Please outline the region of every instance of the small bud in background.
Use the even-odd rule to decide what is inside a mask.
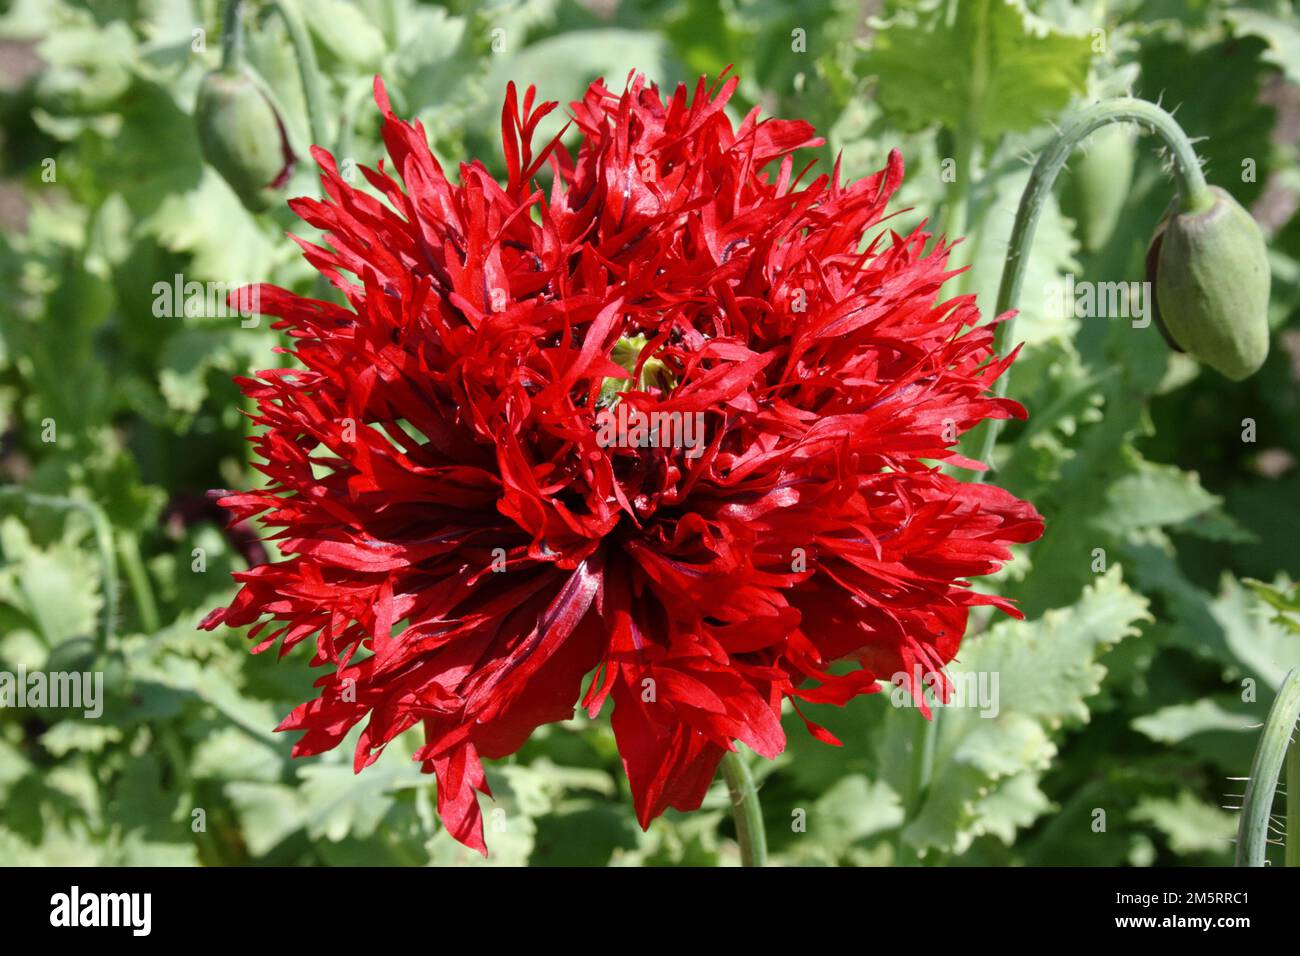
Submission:
[[[1077,154],[1072,162],[1062,200],[1064,211],[1078,222],[1084,247],[1091,253],[1102,248],[1113,234],[1131,187],[1136,157],[1136,145],[1132,128],[1125,124],[1110,124],[1099,129],[1088,137],[1081,155]]]
[[[262,211],[280,199],[279,192],[287,182],[296,164],[296,158],[289,144],[283,123],[267,96],[244,70],[236,69],[231,71],[212,71],[205,76],[200,87],[195,113],[200,143],[205,160],[218,171],[249,210]]]
[[[1158,227],[1147,254],[1147,276],[1156,291],[1155,312],[1157,323],[1171,345],[1217,370],[1231,380],[1242,380],[1257,371],[1266,359],[1269,347],[1267,314],[1270,286],[1270,272],[1264,240],[1255,220],[1223,189],[1210,186],[1214,203],[1200,212],[1169,211]]]

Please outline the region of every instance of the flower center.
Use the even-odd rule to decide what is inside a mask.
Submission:
[[[666,391],[675,385],[674,379],[666,364],[658,358],[651,356],[642,365],[640,374],[633,382],[626,378],[607,377],[603,380],[597,403],[599,407],[612,408],[619,400],[619,393],[630,391],[645,391],[655,388]],[[635,375],[636,366],[647,343],[646,337],[642,334],[632,336],[623,336],[615,343],[610,356],[611,360],[626,370],[631,375]]]

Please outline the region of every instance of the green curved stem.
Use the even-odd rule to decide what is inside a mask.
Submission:
[[[295,0],[272,0],[269,6],[281,17],[294,50],[306,103],[311,136],[314,144],[326,148],[332,144],[326,125],[328,110],[323,83],[314,48]]]
[[[305,100],[311,137],[314,145],[327,147],[331,145],[326,122],[329,110],[324,91],[324,82],[310,37],[299,9],[294,0],[270,0],[268,6],[281,18],[293,49]],[[243,0],[226,0],[221,31],[222,71],[229,72],[239,69],[244,63],[244,29],[242,19]]]
[[[1017,306],[1038,221],[1057,177],[1076,146],[1098,128],[1116,122],[1132,122],[1148,127],[1162,139],[1172,154],[1174,178],[1179,191],[1181,210],[1193,212],[1208,208],[1214,201],[1190,140],[1171,114],[1148,101],[1132,98],[1115,98],[1085,108],[1069,118],[1039,157],[1020,200],[1013,227],[995,308],[995,315],[1001,315]],[[973,477],[978,480],[993,471],[993,453],[1003,420],[992,418],[971,431],[983,430],[976,456],[989,470]],[[994,339],[994,352],[999,355],[1005,354],[1012,339],[1014,319],[1008,319],[997,326]],[[993,385],[994,396],[1003,397],[1007,391],[1009,372],[1004,372]]]
[[[728,788],[743,866],[765,866],[767,858],[766,838],[760,803],[752,774],[740,751],[724,753],[721,763],[721,771]]]
[[[1273,803],[1283,762],[1300,714],[1300,668],[1294,668],[1288,673],[1269,712],[1255,754],[1245,792],[1240,817],[1236,849],[1236,865],[1258,867],[1266,865],[1265,855]],[[1294,813],[1295,804],[1300,801],[1300,793],[1287,789],[1287,822],[1292,823],[1299,814]],[[1287,831],[1287,858],[1289,864],[1295,857],[1291,846],[1300,840],[1300,832]],[[1294,772],[1288,768],[1288,784]]]

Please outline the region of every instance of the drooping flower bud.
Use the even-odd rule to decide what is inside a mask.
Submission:
[[[1267,313],[1270,285],[1270,273],[1264,239],[1254,219],[1225,190],[1212,186],[1213,202],[1205,210],[1186,212],[1170,209],[1157,229],[1147,254],[1147,277],[1155,291],[1155,319],[1172,347],[1188,353],[1233,380],[1242,380],[1257,371],[1267,357],[1269,347]]]
[[[204,76],[194,112],[204,159],[219,172],[247,208],[254,212],[264,210],[279,199],[279,190],[287,183],[296,163],[296,157],[289,143],[283,122],[267,96],[243,69],[215,70]]]

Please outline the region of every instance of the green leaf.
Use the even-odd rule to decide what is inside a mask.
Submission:
[[[1271,623],[1285,628],[1294,634],[1300,635],[1300,606],[1300,583],[1279,587],[1252,579],[1244,579],[1243,582],[1261,599],[1277,613],[1271,619]]]
[[[1113,482],[1106,491],[1106,501],[1103,512],[1095,518],[1095,524],[1102,529],[1119,535],[1132,530],[1183,523],[1220,506],[1223,500],[1203,489],[1196,473],[1183,471],[1175,466],[1153,463],[1140,458],[1136,452],[1128,451],[1134,470]]]
[[[432,778],[421,773],[417,764],[408,762],[390,762],[388,766],[373,765],[360,774],[354,772],[350,763],[342,764],[321,762],[303,765],[298,772],[302,782],[300,790],[304,813],[304,824],[310,837],[338,842],[348,836],[365,838],[373,835],[394,802],[392,791],[398,788],[428,786]]]
[[[1227,21],[1232,25],[1234,34],[1241,36],[1257,36],[1267,45],[1262,58],[1282,70],[1291,84],[1300,83],[1300,29],[1293,18],[1289,19],[1257,10],[1245,9],[1229,9],[1225,14]]]
[[[1147,599],[1123,584],[1120,570],[1116,565],[1097,580],[1072,607],[1049,611],[1038,621],[1002,620],[985,635],[971,639],[963,650],[963,664],[953,669],[954,674],[999,673],[999,700],[1003,710],[1035,717],[1051,729],[1088,720],[1087,699],[1097,692],[1107,669],[1095,660],[1115,643],[1138,632],[1137,623],[1150,620]],[[971,710],[963,713],[977,718]]]
[[[1057,750],[1041,724],[1021,714],[1005,713],[997,718],[971,726],[964,718],[957,718],[958,726],[950,729],[941,722],[937,769],[924,803],[903,829],[903,838],[923,854],[932,849],[958,854],[965,851],[973,840],[986,829],[979,815],[983,802],[998,785],[1020,773],[1039,772],[1046,769]],[[945,711],[940,720],[946,722],[952,711]]]
[[[147,840],[142,834],[134,832],[129,834],[123,839],[121,847],[117,850],[118,858],[112,861],[116,865],[132,867],[170,867],[195,866],[199,863],[196,848],[193,844],[185,842],[157,842]]]
[[[587,799],[565,801],[548,814],[535,818],[536,831],[535,846],[528,860],[529,866],[606,866],[617,851],[634,851],[638,844],[639,829],[632,815],[617,803]]]
[[[44,749],[56,757],[61,757],[74,751],[93,753],[101,753],[111,746],[120,743],[124,736],[120,728],[79,720],[64,720],[53,726],[41,736],[41,744]]]
[[[510,80],[522,88],[535,83],[539,99],[554,100],[564,104],[580,98],[591,81],[603,76],[614,89],[621,91],[624,79],[633,68],[663,84],[676,78],[676,70],[668,70],[668,53],[662,38],[654,33],[614,28],[569,31],[541,41],[497,62],[486,79],[492,112],[499,115],[499,98]],[[557,110],[539,124],[534,140],[544,141],[558,133],[568,120],[564,110]]]
[[[10,786],[31,771],[30,761],[12,744],[0,739],[0,794],[7,794]]]
[[[222,283],[230,290],[269,279],[273,269],[295,254],[293,244],[284,242],[278,231],[271,231],[246,210],[229,187],[214,170],[205,167],[200,182],[192,189],[174,192],[163,198],[144,226],[146,232],[157,236],[160,243],[171,252],[190,254],[193,258],[184,275],[186,281],[209,279]],[[173,276],[162,276],[158,280],[170,286]],[[174,316],[159,322],[178,321],[182,316]]]
[[[1210,606],[1210,612],[1221,629],[1224,645],[1245,676],[1255,677],[1274,689],[1279,688],[1288,671],[1300,665],[1300,637],[1276,623],[1250,592],[1229,575],[1225,574],[1221,582],[1220,594]]]
[[[294,787],[276,783],[234,782],[226,785],[225,792],[233,804],[240,821],[242,834],[249,851],[255,857],[262,857],[305,826],[305,813],[299,793]]]
[[[1233,709],[1218,701],[1211,699],[1201,699],[1193,703],[1168,706],[1133,720],[1133,727],[1153,740],[1164,743],[1177,744],[1199,735],[1216,732],[1247,732],[1258,728],[1259,723],[1258,716],[1244,712],[1239,708]]]
[[[842,778],[815,802],[808,812],[808,838],[830,852],[833,859],[853,843],[897,827],[903,823],[903,811],[898,794],[884,782],[868,780],[863,774],[852,774]]]
[[[373,70],[378,66],[386,47],[384,36],[354,4],[340,0],[311,0],[311,16],[305,18],[309,29],[335,57],[364,70]]]
[[[0,523],[0,556],[4,562],[0,567],[0,602],[10,606],[29,620],[48,648],[53,648],[70,639],[96,634],[96,620],[102,604],[98,586],[100,575],[99,561],[93,552],[77,545],[75,536],[43,549],[33,544],[24,525],[11,517]]]
[[[1222,574],[1218,596],[1210,595],[1195,586],[1181,574],[1169,553],[1153,547],[1147,547],[1138,552],[1138,576],[1147,589],[1162,592],[1170,604],[1176,626],[1169,630],[1170,643],[1219,664],[1226,680],[1253,679],[1276,691],[1289,669],[1300,665],[1300,637],[1275,622],[1269,608],[1229,573]]]
[[[1031,826],[1038,818],[1052,809],[1052,804],[1038,786],[1042,775],[1035,773],[1024,773],[1009,777],[976,804],[971,832],[974,837],[989,835],[996,837],[1009,846],[1014,843],[1017,831]]]
[[[197,779],[236,780],[270,783],[280,780],[285,774],[285,756],[235,727],[226,726],[209,729],[195,747],[189,763],[190,774]]]
[[[103,28],[91,26],[65,26],[49,33],[39,49],[40,56],[48,65],[37,80],[37,98],[42,106],[58,113],[82,113],[105,108],[128,87],[131,79],[131,66],[136,57],[136,42],[129,25],[120,21],[106,24]]]
[[[1016,364],[1016,395],[1033,412],[998,473],[998,482],[1026,500],[1037,501],[1061,477],[1063,466],[1077,454],[1072,444],[1081,429],[1098,421],[1102,417],[1103,398],[1099,393],[1100,380],[1082,362],[1073,345],[1067,342],[1057,342],[1027,352]]]
[[[186,192],[199,184],[204,171],[192,118],[178,104],[170,91],[160,84],[136,77],[120,101],[120,123],[114,125],[112,136],[90,135],[83,136],[82,155],[88,168],[93,168],[93,184],[108,194],[115,192],[122,196],[133,213],[142,218],[152,213],[169,197]]]
[[[865,59],[865,69],[879,77],[876,95],[891,118],[904,129],[912,130],[938,122],[952,130],[967,129],[980,139],[991,141],[1003,133],[1027,130],[1067,106],[1072,96],[1084,94],[1092,54],[1090,37],[1064,34],[1026,11],[1018,0],[973,0],[956,4],[927,4],[919,10],[905,9],[889,22],[880,24]]]
[[[1181,791],[1176,799],[1148,798],[1141,800],[1131,814],[1134,820],[1148,823],[1163,833],[1173,851],[1180,854],[1205,853],[1223,854],[1230,851],[1232,838],[1236,829],[1235,817],[1215,806],[1204,803],[1188,791]]]
[[[1034,784],[1018,783],[1001,793],[1013,777],[1045,771],[1057,750],[1051,734],[1065,725],[1087,722],[1089,715],[1087,700],[1097,693],[1107,669],[1097,660],[1115,643],[1138,632],[1137,623],[1149,619],[1146,599],[1124,586],[1117,566],[1086,590],[1076,605],[1048,612],[1038,621],[1002,621],[983,635],[965,641],[961,663],[948,668],[955,687],[967,696],[954,698],[957,705],[938,708],[937,769],[919,813],[904,827],[903,836],[919,850],[937,849],[962,852],[978,834],[993,833],[1006,840],[1006,834],[1046,809],[1047,802]],[[993,691],[991,698],[980,700],[976,690]]]

